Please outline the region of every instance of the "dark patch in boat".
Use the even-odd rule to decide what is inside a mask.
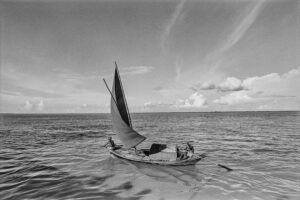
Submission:
[[[160,144],[154,143],[153,145],[152,143],[149,154],[153,154],[158,153],[167,148],[167,145],[165,144]]]

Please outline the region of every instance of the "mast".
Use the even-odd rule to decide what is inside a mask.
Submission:
[[[120,84],[124,99],[125,104],[128,117],[129,121],[129,125],[131,129],[132,127],[131,117],[130,115],[126,99],[122,83],[119,73],[118,66],[117,67],[117,63],[115,60],[115,65],[118,77],[120,81]]]

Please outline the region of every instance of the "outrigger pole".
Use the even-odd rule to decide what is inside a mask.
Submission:
[[[214,164],[227,170],[227,171],[231,171],[234,170],[224,165],[216,163],[210,161],[206,161],[206,162],[210,162],[208,163]]]
[[[114,101],[117,107],[118,105],[114,97],[107,84],[104,78],[103,79],[103,80],[105,84],[107,89],[111,95],[111,96]]]
[[[226,166],[219,164],[217,164],[218,166],[224,168],[229,171],[232,171],[232,169]]]

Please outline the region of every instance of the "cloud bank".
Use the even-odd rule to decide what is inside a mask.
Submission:
[[[206,82],[199,84],[192,88],[195,92],[185,99],[179,99],[173,103],[153,102],[147,102],[143,105],[150,109],[162,108],[182,110],[189,109],[198,109],[202,108],[207,109],[214,104],[224,106],[231,106],[238,105],[247,108],[252,108],[260,109],[272,107],[272,105],[279,105],[280,99],[285,98],[285,101],[291,101],[292,107],[286,106],[276,107],[273,109],[288,109],[297,107],[297,99],[300,95],[300,91],[298,89],[298,85],[300,85],[300,68],[296,68],[282,74],[272,73],[260,76],[248,77],[243,80],[235,77],[228,77],[218,83],[210,82]],[[210,90],[218,92],[213,94],[205,96],[198,91],[200,90]],[[161,90],[161,87],[157,88]]]
[[[219,91],[225,92],[230,91],[237,91],[247,89],[243,87],[243,83],[240,79],[233,77],[229,77],[222,81],[222,82],[217,84],[209,82],[206,82],[196,85],[196,89],[197,88],[201,90],[211,90],[215,89]]]
[[[228,78],[224,81],[219,84],[215,84],[211,83],[210,84],[206,83],[201,84],[199,89],[211,90],[216,89],[222,92],[233,92],[213,101],[214,103],[231,105],[233,104],[249,102],[255,100],[270,98],[271,99],[284,97],[289,98],[299,97],[300,93],[298,87],[300,84],[300,68],[290,70],[290,71],[281,75],[277,73],[272,73],[262,76],[249,77],[242,81],[239,79],[232,77]]]
[[[151,101],[144,103],[144,108],[152,110],[163,109],[172,110],[177,109],[184,109],[197,108],[201,108],[206,107],[207,101],[205,97],[201,94],[197,92],[195,92],[187,98],[185,99],[177,99],[179,100],[172,102],[174,103],[165,103],[160,101],[158,102],[151,102]]]
[[[213,101],[214,103],[226,105],[230,105],[242,103],[247,103],[253,101],[253,98],[249,96],[248,92],[246,91],[236,91],[238,92],[234,92],[221,97],[220,98]]]

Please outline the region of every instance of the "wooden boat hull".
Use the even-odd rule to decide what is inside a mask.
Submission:
[[[189,158],[182,160],[171,161],[161,160],[152,160],[147,156],[141,156],[135,155],[132,153],[130,153],[130,151],[122,149],[118,149],[114,150],[110,148],[108,148],[109,152],[113,155],[118,158],[136,162],[151,164],[158,165],[173,166],[177,166],[194,165],[206,156],[199,154],[195,154],[190,158]]]

